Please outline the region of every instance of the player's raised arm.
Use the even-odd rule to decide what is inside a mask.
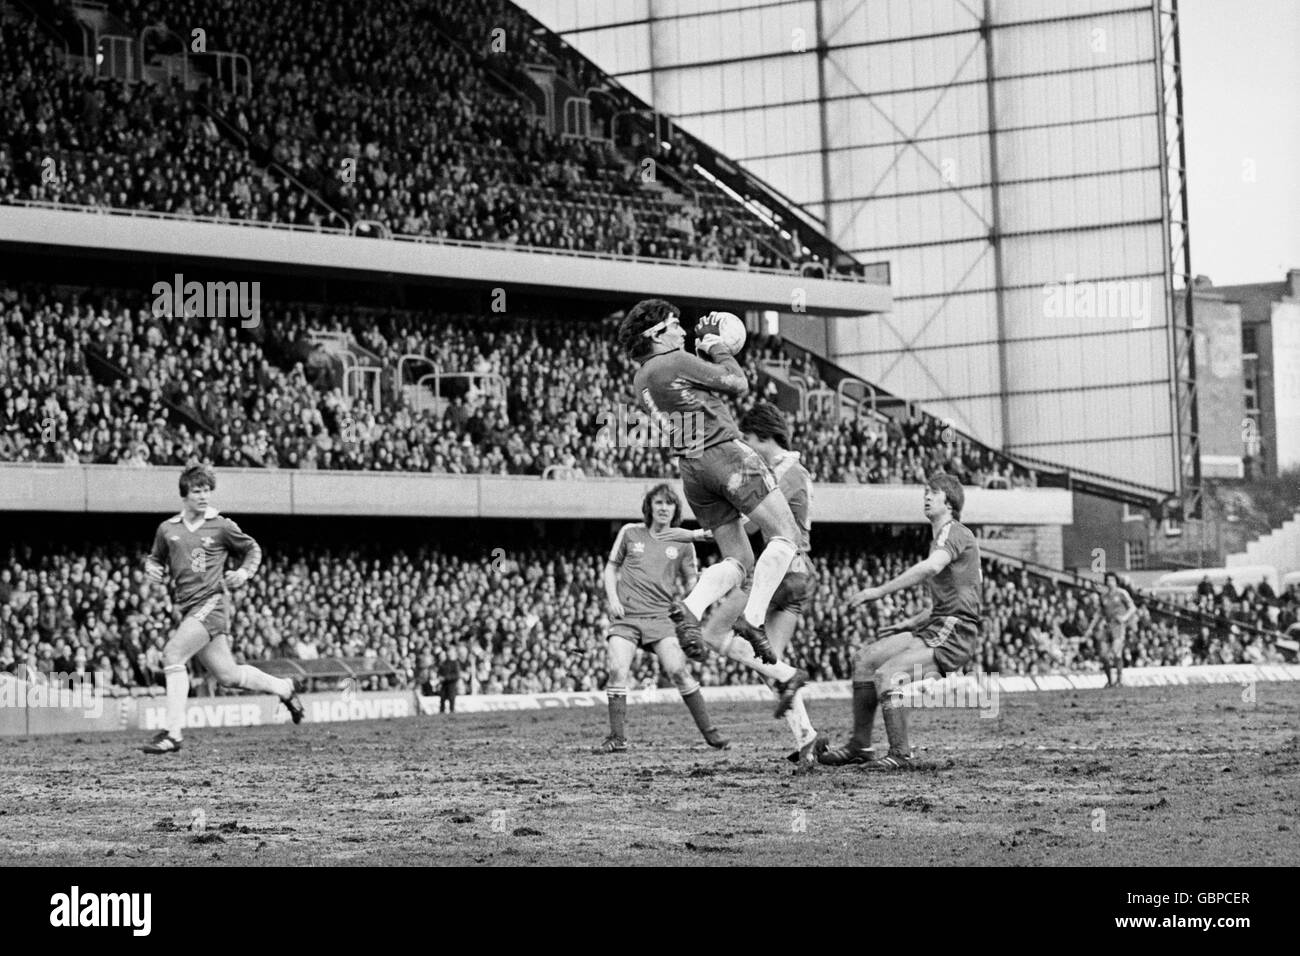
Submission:
[[[712,362],[684,353],[682,354],[678,378],[712,391],[735,397],[743,396],[749,390],[749,382],[736,358],[720,341],[713,344],[709,352]]]
[[[924,582],[935,576],[951,563],[953,556],[946,548],[939,548],[932,552],[929,556],[882,585],[863,589],[852,596],[849,601],[850,607],[856,607],[865,602],[877,600],[889,594],[915,586]]]
[[[1120,592],[1126,605],[1127,609],[1120,619],[1120,623],[1127,623],[1133,619],[1138,613],[1138,609],[1132,597],[1126,589],[1120,587]]]

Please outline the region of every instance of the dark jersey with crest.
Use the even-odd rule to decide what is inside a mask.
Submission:
[[[201,520],[194,526],[187,526],[181,513],[159,524],[147,563],[153,563],[169,573],[174,590],[174,603],[186,615],[212,596],[224,593],[223,579],[228,559],[233,556],[242,559],[241,567],[251,576],[261,564],[261,548],[252,537],[244,533],[234,521],[221,515],[215,508],[208,508]]]
[[[950,520],[939,529],[932,542],[931,552],[945,550],[953,557],[948,565],[928,581],[932,599],[931,620],[954,617],[978,626],[981,619],[982,597],[982,578],[978,545],[971,531],[958,521]]]
[[[727,397],[742,395],[749,387],[743,371],[735,359],[727,353],[716,365],[681,350],[656,355],[646,360],[635,373],[633,385],[637,398],[656,422],[674,454],[698,453],[705,449],[740,437]]]

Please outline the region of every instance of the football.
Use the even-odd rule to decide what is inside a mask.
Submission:
[[[723,342],[733,355],[738,354],[745,344],[747,339],[747,330],[742,319],[733,313],[720,311],[713,314],[720,320],[720,336]]]

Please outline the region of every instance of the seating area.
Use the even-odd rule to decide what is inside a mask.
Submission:
[[[512,546],[496,556],[477,545],[341,545],[304,542],[279,532],[274,519],[246,520],[242,526],[265,544],[265,564],[237,599],[232,644],[242,658],[286,670],[319,669],[335,659],[371,660],[376,673],[351,687],[416,686],[449,654],[460,660],[465,693],[525,693],[601,689],[605,678],[603,631],[608,621],[601,582],[606,547],[597,543]],[[144,581],[142,558],[148,527],[116,541],[84,547],[28,540],[9,543],[0,553],[0,670],[26,669],[57,674],[102,673],[106,685],[124,691],[161,685],[161,649],[177,616],[160,589]],[[1097,590],[1064,586],[992,559],[984,559],[984,638],[972,668],[1005,675],[1097,672],[1093,645],[1081,635],[1098,608]],[[893,596],[861,610],[847,608],[847,594],[898,573],[923,554],[923,535],[913,530],[900,535],[865,532],[854,546],[813,547],[816,589],[795,639],[794,661],[818,680],[850,677],[853,655],[883,624],[917,611],[915,592]],[[1294,589],[1267,602],[1277,613],[1262,638],[1235,625],[1236,608],[1201,626],[1173,624],[1138,595],[1139,615],[1130,632],[1127,666],[1273,662],[1284,659],[1273,641],[1296,622],[1300,596]],[[752,674],[713,656],[696,670],[704,684],[752,683]],[[634,676],[638,686],[656,686],[659,674],[652,655],[640,656]],[[383,661],[397,673],[382,677]]]
[[[584,321],[551,315],[489,316],[263,302],[263,322],[250,330],[224,320],[153,315],[153,296],[140,291],[83,291],[0,284],[0,460],[174,466],[198,459],[224,466],[588,477],[672,477],[676,466],[666,448],[622,443],[602,425],[637,404],[630,390],[635,365],[614,346],[615,321]],[[974,485],[1000,475],[1017,485],[1034,484],[1034,475],[967,441],[943,441],[942,426],[930,418],[841,421],[825,409],[792,415],[792,441],[818,482],[911,483],[940,468]],[[311,340],[314,332],[339,334],[373,354],[383,370],[378,405],[371,392],[344,393],[339,364]],[[426,356],[419,372],[434,368],[499,376],[505,389],[495,393],[464,379],[436,398],[396,380],[402,355]],[[780,340],[754,340],[741,356],[752,385],[746,404],[773,392],[760,371],[763,360],[780,354]]]
[[[537,116],[537,106],[521,86],[540,51],[514,5],[498,3],[468,9],[447,0],[396,0],[380,5],[357,2],[323,5],[304,0],[144,2],[115,0],[106,6],[129,38],[155,27],[145,59],[185,56],[185,71],[157,81],[93,75],[71,64],[49,26],[9,6],[0,23],[0,202],[29,201],[313,227],[374,224],[389,234],[796,271],[810,255],[694,172],[691,148],[676,134],[666,146],[631,124],[588,137],[564,134]],[[602,79],[578,56],[550,65],[577,92]],[[248,66],[218,70],[208,61],[216,51],[241,55]],[[208,60],[181,43],[202,29]],[[491,50],[490,35],[502,23],[508,35],[504,50]],[[71,21],[67,4],[51,3],[51,17]],[[596,100],[596,122],[612,108]]]

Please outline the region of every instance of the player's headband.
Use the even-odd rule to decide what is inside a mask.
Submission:
[[[645,337],[652,337],[665,329],[672,323],[679,321],[678,316],[674,314],[657,324],[645,330],[642,334]]]

